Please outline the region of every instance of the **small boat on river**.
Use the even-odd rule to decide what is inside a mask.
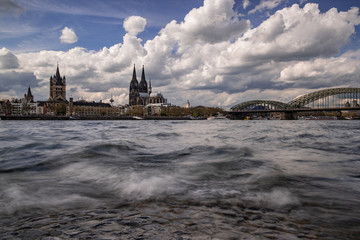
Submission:
[[[210,116],[206,119],[209,120],[224,120],[228,119],[226,116],[220,113],[217,114],[213,116]]]
[[[335,116],[300,116],[299,115],[298,120],[337,120],[339,119]]]

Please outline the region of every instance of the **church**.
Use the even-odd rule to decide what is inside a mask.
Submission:
[[[167,99],[165,99],[161,93],[154,93],[152,92],[151,81],[149,81],[149,86],[147,83],[145,76],[144,66],[143,65],[140,83],[138,81],[136,76],[136,72],[135,65],[134,66],[132,79],[130,83],[129,96],[129,106],[133,106],[138,105],[145,106],[149,104],[165,104],[167,103]]]
[[[57,67],[56,73],[55,75],[50,77],[50,96],[48,101],[51,102],[66,102],[66,80],[65,76],[63,77],[60,76],[59,67],[58,65]]]

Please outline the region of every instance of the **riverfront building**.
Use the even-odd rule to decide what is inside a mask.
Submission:
[[[156,93],[152,92],[151,81],[148,83],[145,77],[145,71],[143,65],[141,79],[139,83],[137,79],[135,65],[134,66],[132,79],[130,84],[129,99],[129,106],[120,106],[116,107],[112,106],[113,99],[110,100],[111,103],[99,102],[81,100],[75,101],[71,96],[68,102],[66,98],[66,92],[67,80],[65,76],[61,76],[59,66],[58,64],[54,75],[50,76],[49,81],[49,98],[45,101],[34,101],[34,96],[31,91],[30,86],[22,99],[2,100],[0,102],[0,115],[15,115],[19,116],[26,115],[64,115],[77,117],[110,116],[117,116],[126,114],[133,109],[133,106],[136,106],[143,110],[147,115],[160,114],[162,108],[168,106],[167,101],[161,93]]]
[[[103,103],[102,101],[98,102],[88,102],[84,100],[75,101],[74,103],[73,98],[70,98],[70,100],[67,115],[74,116],[90,116],[88,117],[95,116],[116,116],[120,114],[120,108],[118,107],[113,107],[108,103]]]
[[[84,100],[74,101],[73,102],[73,98],[70,98],[70,103],[66,98],[66,76],[61,77],[59,69],[59,66],[57,66],[56,73],[55,75],[50,77],[50,95],[48,100],[45,105],[49,106],[51,116],[52,115],[59,115],[82,116],[105,116],[117,114],[118,112],[116,108],[112,108],[110,104],[101,102],[88,102]]]

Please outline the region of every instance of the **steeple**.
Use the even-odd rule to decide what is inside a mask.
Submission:
[[[138,82],[137,79],[136,74],[135,65],[134,63],[133,74],[131,82],[135,81]]]
[[[151,80],[149,78],[149,85],[148,90],[149,96],[151,94],[152,90],[151,84]]]
[[[59,69],[59,65],[57,64],[56,77],[57,79],[62,77],[60,77]]]
[[[56,85],[63,85],[62,79],[60,75],[59,68],[58,64],[57,66],[56,75],[55,74],[56,81]]]
[[[30,85],[28,88],[27,96],[29,97],[33,97],[32,93],[31,92]]]
[[[63,77],[61,77],[59,69],[59,65],[57,64],[56,74],[54,76],[50,77],[50,94],[49,101],[58,101],[63,102],[61,101],[66,101],[66,80],[65,76]]]
[[[135,63],[134,65],[133,74],[132,79],[130,83],[129,94],[129,105],[138,105],[139,97],[139,84],[136,77]]]
[[[139,92],[148,93],[148,88],[147,83],[145,77],[144,66],[143,64],[141,79],[139,87]]]
[[[147,81],[145,79],[144,66],[143,64],[142,71],[141,81]]]
[[[28,102],[33,102],[34,98],[31,92],[30,85],[28,88],[27,94],[24,95],[24,97],[27,103]]]

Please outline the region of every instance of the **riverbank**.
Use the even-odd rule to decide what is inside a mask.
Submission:
[[[196,119],[186,116],[149,116],[140,117],[128,116],[81,116],[77,117],[67,116],[45,116],[47,115],[39,116],[14,116],[8,115],[10,116],[0,116],[0,120],[204,120],[207,118],[194,118]]]

